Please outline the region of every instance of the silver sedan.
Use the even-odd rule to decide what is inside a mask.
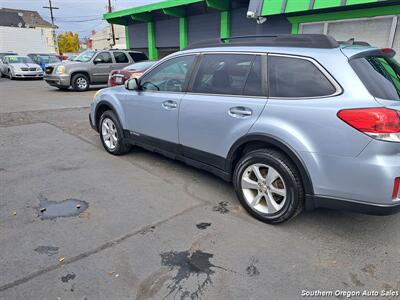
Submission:
[[[43,71],[41,67],[37,64],[32,61],[32,59],[27,56],[7,55],[2,60],[2,65],[0,70],[2,76],[6,76],[11,79],[18,78],[43,78]]]

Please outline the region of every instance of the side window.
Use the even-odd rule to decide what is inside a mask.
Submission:
[[[189,56],[183,56],[171,59],[165,62],[158,66],[145,76],[141,80],[141,86],[144,91],[160,91],[181,92],[186,81],[191,67],[195,59],[195,55]]]
[[[248,76],[247,80],[245,85],[243,94],[249,96],[265,96],[265,94],[263,90],[263,86],[262,81],[263,80],[262,73],[262,60],[260,55],[256,55],[254,60],[253,65]]]
[[[143,53],[137,52],[129,52],[129,54],[133,60],[135,62],[139,62],[144,60],[148,60],[147,56]]]
[[[129,61],[128,57],[124,54],[126,53],[120,52],[113,52],[113,53],[116,63],[128,63]]]
[[[254,55],[240,54],[207,54],[203,56],[192,90],[192,92],[197,93],[223,94],[236,95],[242,95],[245,87],[246,81],[249,76],[255,57]],[[249,91],[253,82],[249,82],[249,87]],[[253,73],[252,80],[255,77]]]
[[[268,61],[268,72],[269,78],[270,97],[296,98],[319,97],[328,96],[333,94],[337,91],[332,84],[318,68],[311,62],[307,60],[298,58],[278,56],[274,56],[270,55]]]
[[[95,63],[105,64],[112,63],[112,61],[111,54],[108,52],[102,52],[98,54],[94,60]]]

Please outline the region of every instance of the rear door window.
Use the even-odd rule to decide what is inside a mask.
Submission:
[[[363,83],[372,95],[375,97],[386,100],[396,100],[400,101],[400,65],[395,59],[376,56],[371,56],[367,57],[350,60],[350,64],[356,72]]]
[[[122,52],[113,52],[113,53],[116,63],[128,63],[129,61],[128,57]]]
[[[193,85],[192,92],[196,93],[211,94],[244,95],[242,94],[246,93],[249,95],[257,95],[262,93],[261,74],[261,67],[260,60],[257,60],[257,65],[253,69],[253,64],[256,56],[249,54],[205,54],[203,57]]]
[[[307,59],[293,57],[287,56],[269,55],[268,62],[268,77],[270,92],[270,97],[281,98],[306,98],[323,97],[333,95],[336,91],[335,87],[314,63]]]

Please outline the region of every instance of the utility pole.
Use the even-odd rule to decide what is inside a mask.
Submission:
[[[57,7],[53,7],[52,4],[51,0],[49,0],[49,6],[45,6],[42,8],[48,9],[50,10],[51,20],[51,21],[53,28],[53,41],[56,52],[57,54],[58,52],[58,44],[56,35],[55,31],[55,27],[54,20],[53,10],[60,9]]]
[[[111,48],[116,45],[115,34],[114,28],[114,24],[111,24],[111,30],[112,38],[113,44],[112,42]],[[111,0],[108,0],[108,12],[111,13],[112,11],[112,9]]]

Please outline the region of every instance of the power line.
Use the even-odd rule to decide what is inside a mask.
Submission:
[[[78,23],[87,22],[99,20],[103,19],[99,17],[98,17],[97,18],[82,20],[60,20],[58,17],[57,20],[59,23]]]

